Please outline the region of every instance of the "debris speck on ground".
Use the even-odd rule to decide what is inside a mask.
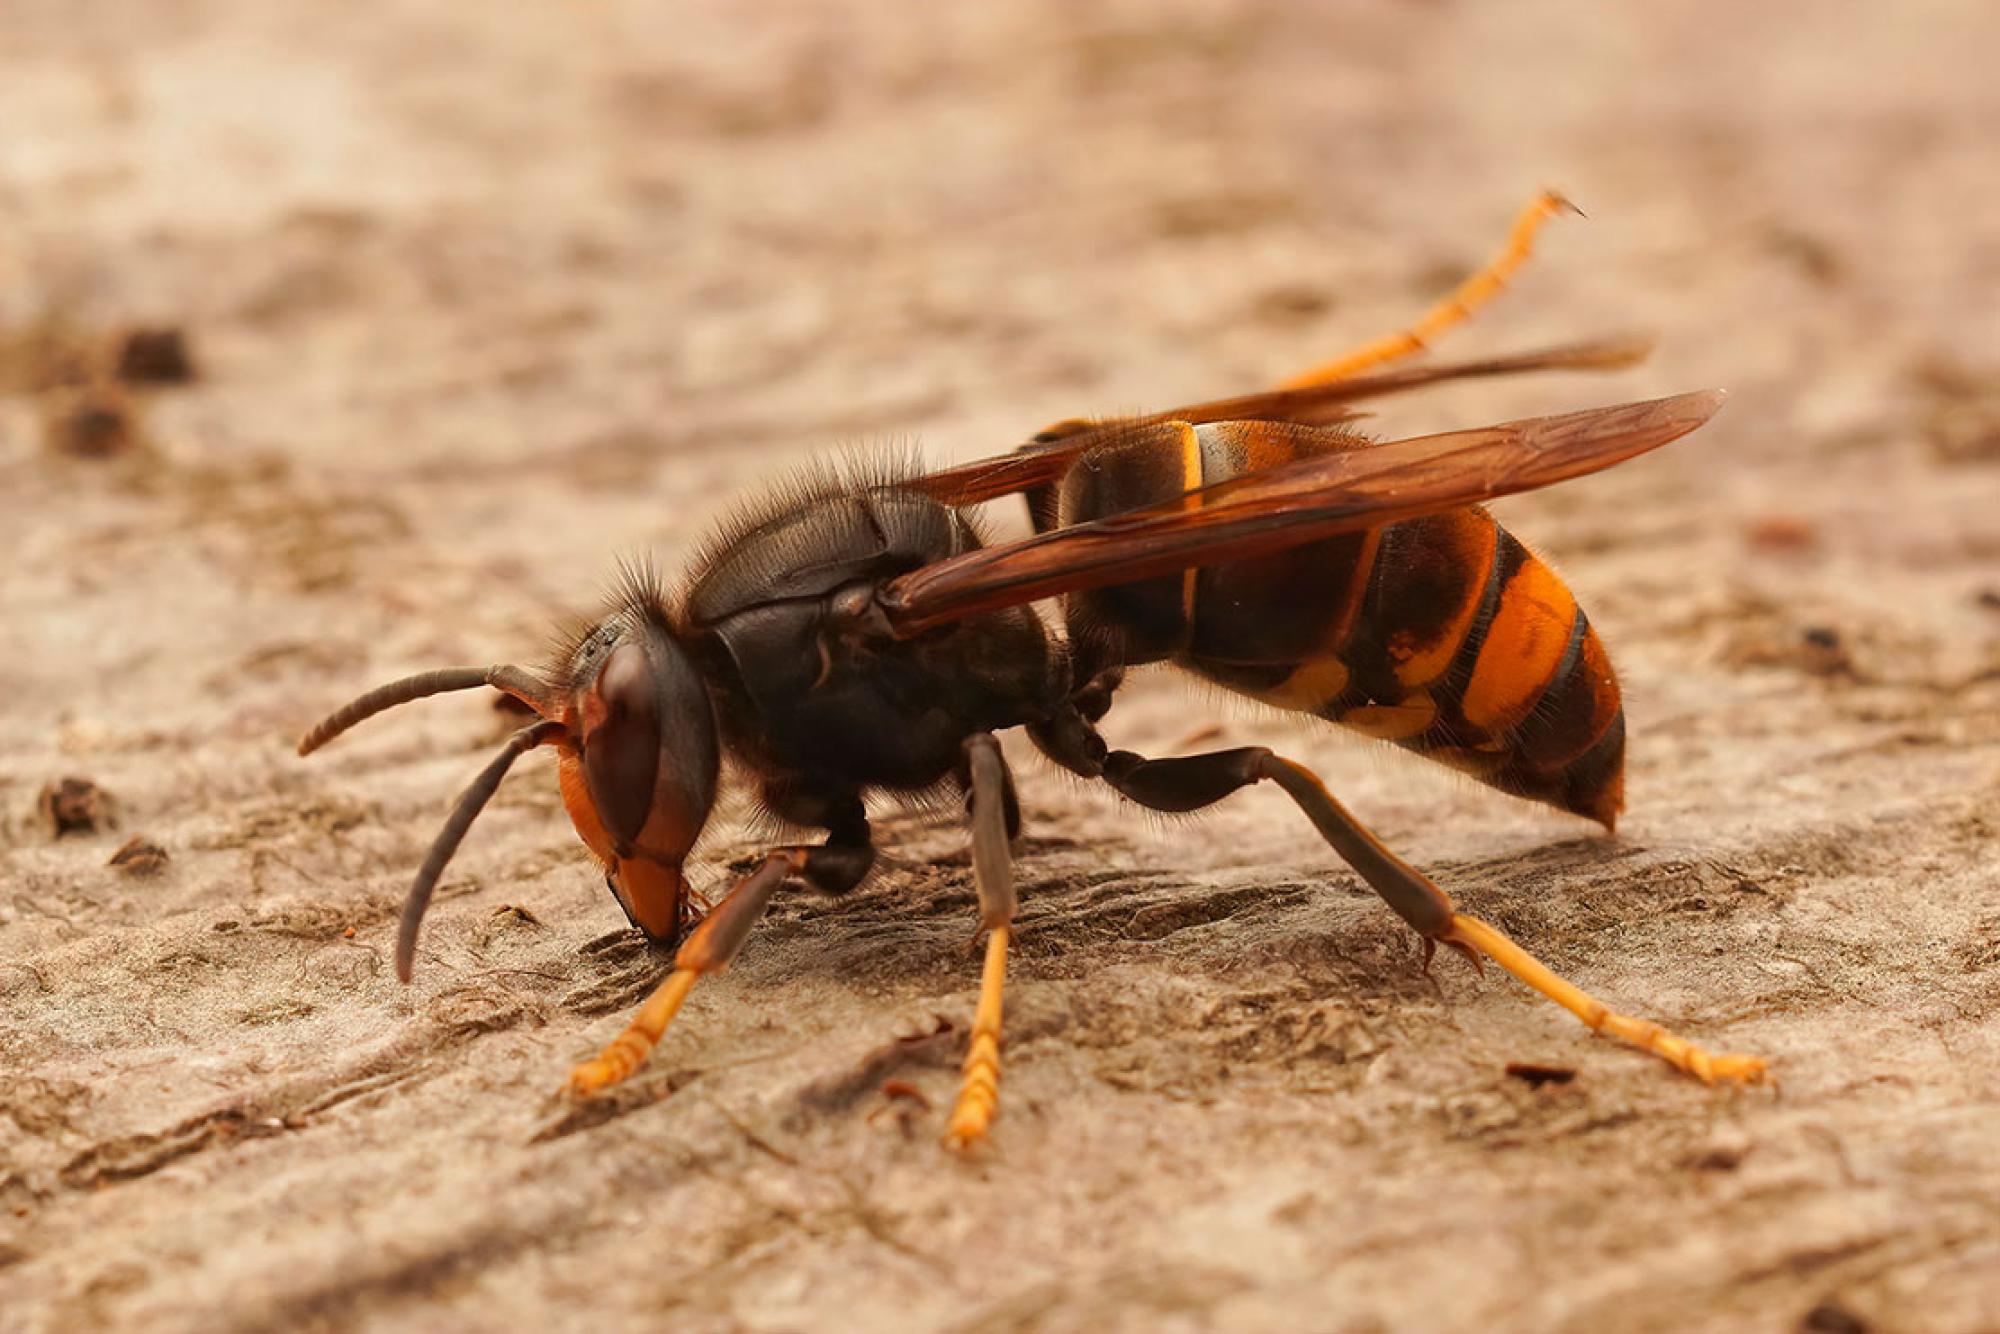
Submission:
[[[110,795],[88,778],[69,776],[45,784],[37,798],[37,811],[51,838],[73,833],[94,833],[115,825],[115,804]]]
[[[157,874],[165,868],[170,859],[166,849],[156,842],[139,834],[128,840],[113,853],[107,865],[128,875],[149,876]]]
[[[142,384],[186,384],[197,378],[197,372],[186,333],[176,326],[134,328],[127,331],[118,341],[115,372],[121,381]]]

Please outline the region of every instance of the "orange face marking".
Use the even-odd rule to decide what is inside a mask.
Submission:
[[[1466,721],[1490,734],[1503,734],[1526,718],[1547,687],[1567,648],[1577,611],[1571,592],[1545,563],[1530,554],[1506,586],[1463,696],[1461,708]]]
[[[558,767],[559,788],[565,807],[580,838],[600,862],[608,866],[615,862],[614,842],[599,818],[589,794],[580,754],[573,746],[565,745],[560,749]]]
[[[631,913],[648,935],[662,939],[672,939],[678,931],[682,900],[687,884],[679,869],[641,858],[620,859],[616,866],[619,884]]]
[[[656,937],[670,940],[677,932],[686,884],[680,870],[645,858],[620,859],[616,854],[615,844],[598,815],[590,796],[580,757],[574,749],[566,747],[560,752],[558,771],[560,791],[568,813],[580,838],[605,867],[614,871],[631,912],[644,930]]]

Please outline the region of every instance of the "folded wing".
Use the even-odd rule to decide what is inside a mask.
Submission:
[[[1704,424],[1723,403],[1722,391],[1700,392],[1325,453],[1187,493],[1163,504],[971,552],[905,574],[885,585],[880,604],[894,632],[903,636],[984,611],[1236,559],[1530,490],[1604,468],[1669,442]],[[1264,421],[1214,421],[1197,426],[1203,432],[1311,431],[1312,427]],[[1180,437],[1189,427],[1180,421],[1125,426],[1123,435],[1152,430]]]

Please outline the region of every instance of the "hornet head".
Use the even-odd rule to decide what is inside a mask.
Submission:
[[[673,625],[663,598],[648,574],[629,574],[624,591],[603,616],[569,643],[546,678],[516,666],[441,669],[398,680],[369,692],[315,726],[299,743],[300,755],[309,753],[362,720],[396,705],[445,691],[491,685],[526,703],[539,719],[515,734],[461,796],[418,872],[405,905],[396,957],[399,977],[409,980],[419,925],[439,877],[468,829],[518,756],[543,744],[557,747],[562,796],[577,832],[607,869],[607,879],[631,920],[651,937],[671,943],[678,937],[686,910],[686,883],[681,869],[713,806],[719,767],[716,723],[706,687]]]

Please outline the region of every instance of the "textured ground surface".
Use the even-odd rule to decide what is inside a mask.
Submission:
[[[1512,1329],[2000,1328],[2000,265],[1992,5],[1392,5],[1312,21],[1286,7],[761,5],[470,6],[7,1],[0,51],[0,1253],[0,1328],[741,1327]],[[903,866],[845,904],[783,900],[733,973],[699,990],[656,1062],[600,1117],[560,1120],[544,1099],[656,976],[565,827],[544,758],[523,764],[447,878],[412,988],[386,965],[396,903],[444,808],[508,724],[471,696],[407,710],[304,765],[288,741],[313,714],[406,669],[537,654],[550,619],[588,603],[622,551],[675,556],[731,493],[842,441],[920,436],[934,459],[991,453],[1048,419],[1251,388],[1398,322],[1489,250],[1519,202],[1547,182],[1590,208],[1454,351],[1650,327],[1662,352],[1626,377],[1485,386],[1388,406],[1382,427],[1409,432],[1716,383],[1735,391],[1724,417],[1666,453],[1502,510],[1569,574],[1621,663],[1633,728],[1632,811],[1617,839],[1303,725],[1234,713],[1162,679],[1137,683],[1109,730],[1140,750],[1268,739],[1313,762],[1403,852],[1586,985],[1707,1041],[1772,1057],[1782,1093],[1716,1094],[1602,1042],[1516,987],[1445,961],[1426,979],[1407,935],[1271,793],[1248,794],[1199,824],[1155,826],[1017,754],[1029,822],[1003,1122],[983,1164],[941,1156],[938,1113],[884,1101],[886,1077],[946,1100],[978,971],[960,835],[914,817],[889,821]],[[138,322],[185,327],[201,378],[133,398],[147,450],[94,462],[45,452],[49,351]],[[115,795],[119,827],[53,839],[34,812],[42,784],[69,774]],[[151,879],[105,865],[137,833],[171,857]],[[1508,1062],[1574,1067],[1570,1083],[1530,1088]],[[752,849],[725,827],[709,874]]]

